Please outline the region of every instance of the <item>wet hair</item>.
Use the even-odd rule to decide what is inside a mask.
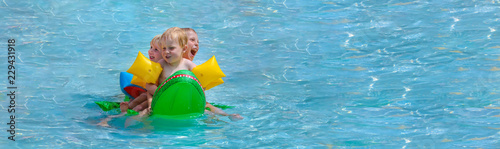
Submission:
[[[165,48],[165,41],[168,39],[173,40],[177,40],[178,43],[180,47],[183,47],[187,45],[187,42],[188,40],[186,32],[182,29],[178,27],[174,27],[167,29],[161,36],[161,38],[160,45],[159,45],[161,49]]]

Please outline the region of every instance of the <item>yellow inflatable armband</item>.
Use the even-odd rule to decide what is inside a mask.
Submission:
[[[162,71],[162,68],[160,64],[152,61],[146,57],[140,52],[139,52],[136,58],[136,59],[132,65],[127,71],[127,72],[132,74],[140,78],[148,83],[156,83],[157,80]]]
[[[210,83],[203,89],[208,90],[211,88],[219,85],[224,83],[225,82],[221,79],[223,78],[218,78],[220,79],[215,80]]]
[[[136,85],[140,86],[144,88],[147,88],[145,87],[146,83],[145,81],[136,76],[133,76],[133,77],[130,83]]]
[[[207,90],[211,88],[221,84],[225,82],[220,78],[225,77],[225,75],[220,68],[215,58],[215,56],[212,56],[209,60],[202,64],[197,66],[198,67],[193,68],[192,72],[194,73],[199,80],[205,90]]]

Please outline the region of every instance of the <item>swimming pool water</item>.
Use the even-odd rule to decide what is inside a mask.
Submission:
[[[0,3],[2,64],[1,97],[1,148],[83,148],[152,147],[251,148],[261,147],[270,148],[498,148],[500,123],[500,35],[500,0],[468,1],[451,0],[439,1],[391,1],[369,0],[335,1],[261,0],[222,1],[121,1],[13,1],[5,0]],[[97,122],[114,113],[102,112],[93,101],[119,101],[123,99],[118,80],[119,72],[128,70],[139,50],[146,55],[151,38],[173,26],[194,28],[200,37],[200,50],[193,62],[199,65],[214,55],[226,76],[225,83],[206,92],[207,101],[236,107],[225,112],[242,114],[244,120],[233,122],[226,117],[216,120],[204,118],[194,122],[158,121],[147,119],[132,120],[128,117],[113,119],[108,127],[97,126]],[[8,107],[7,42],[10,38],[16,39],[16,142],[8,141]],[[133,125],[125,127],[124,123],[131,120]]]

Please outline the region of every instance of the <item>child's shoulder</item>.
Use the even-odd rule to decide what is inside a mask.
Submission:
[[[191,60],[184,58],[183,59],[185,63],[193,63],[194,64]]]
[[[185,58],[184,59],[184,63],[186,67],[190,70],[192,70],[195,66],[196,68],[196,64],[190,60]]]

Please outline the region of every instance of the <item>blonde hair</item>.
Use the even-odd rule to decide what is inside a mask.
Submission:
[[[197,34],[195,30],[191,28],[181,28],[187,33],[188,31],[192,31],[196,34]]]
[[[157,36],[153,36],[155,37],[151,40],[150,45],[158,45],[159,46],[160,45],[161,35],[155,35]],[[159,48],[158,50],[160,50]]]
[[[181,48],[182,46],[182,48],[186,46],[188,40],[187,35],[184,30],[178,27],[174,27],[167,29],[161,36],[160,46],[162,50],[165,46],[164,43],[167,39],[172,40],[177,40],[178,43]]]

